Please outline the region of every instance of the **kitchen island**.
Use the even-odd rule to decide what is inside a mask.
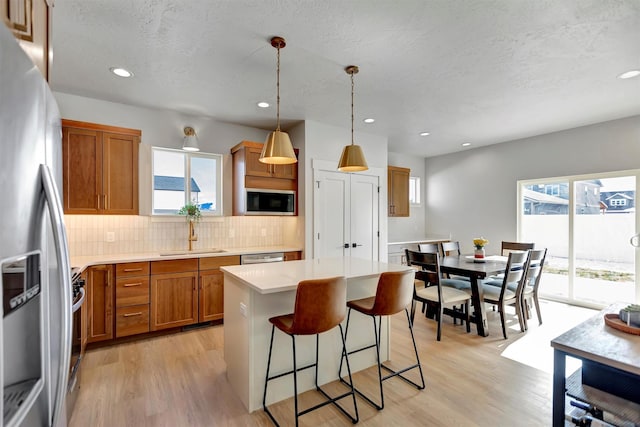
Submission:
[[[347,300],[361,298],[375,295],[379,275],[386,271],[405,271],[410,267],[400,265],[347,257],[313,259],[276,263],[220,267],[225,277],[224,306],[225,317],[224,336],[224,356],[227,367],[227,379],[250,413],[261,408],[267,364],[271,325],[268,319],[274,316],[293,312],[297,284],[302,280],[341,276],[347,279]],[[317,382],[321,385],[337,379],[340,360],[341,342],[338,328],[320,335],[320,363]],[[373,330],[370,318],[352,312],[346,348],[351,349],[374,342]],[[271,371],[274,374],[292,369],[291,339],[283,333],[275,332]],[[270,382],[267,405],[293,396],[293,381],[291,375]],[[296,338],[298,367],[313,361],[315,357],[315,336],[302,336]],[[351,370],[355,372],[376,364],[374,350],[350,356]],[[305,370],[298,375],[298,391],[302,392],[313,388],[313,370]],[[386,361],[389,357],[389,319],[383,322],[383,341],[381,345],[381,358]]]

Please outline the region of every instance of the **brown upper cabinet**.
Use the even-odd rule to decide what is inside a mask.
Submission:
[[[410,216],[409,201],[409,189],[410,169],[406,168],[392,166],[388,166],[388,217],[406,217]]]
[[[233,215],[242,215],[246,214],[244,202],[246,188],[276,190],[286,190],[297,191],[297,185],[298,163],[283,165],[272,165],[263,163],[259,161],[263,146],[262,142],[242,141],[231,149],[231,153],[233,157]],[[300,150],[295,149],[296,156]]]
[[[140,130],[115,127],[63,119],[63,180],[64,210],[65,214],[118,214],[135,215],[139,214],[138,195],[138,153],[141,134]]]

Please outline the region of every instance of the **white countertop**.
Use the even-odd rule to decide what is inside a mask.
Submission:
[[[223,272],[232,276],[259,293],[264,294],[294,290],[301,280],[343,276],[348,279],[355,278],[375,277],[386,271],[404,271],[411,268],[400,264],[392,264],[358,258],[344,257],[312,259],[275,263],[220,267]]]
[[[223,252],[201,252],[201,250],[195,250],[191,252],[184,251],[171,253],[173,251],[139,253],[113,254],[82,256],[77,256],[71,257],[70,263],[71,267],[83,270],[92,265],[121,263],[151,261],[211,257],[241,255],[263,253],[284,252],[301,251],[302,248],[278,246],[270,246],[268,247],[256,247],[225,249]]]

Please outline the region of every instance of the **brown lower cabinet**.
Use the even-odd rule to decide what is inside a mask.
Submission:
[[[200,273],[199,282],[199,322],[218,320],[223,319],[224,311],[224,275],[219,268],[223,266],[236,265],[240,264],[240,256],[220,256],[218,257],[201,258],[199,261],[199,269]]]
[[[115,327],[115,334],[116,338],[148,332],[150,331],[149,314],[150,292],[150,262],[134,262],[132,263],[126,263],[116,264],[116,277],[115,298],[116,304]]]
[[[302,258],[302,252],[300,251],[292,251],[290,252],[285,252],[284,255],[284,261],[288,261],[301,260]]]
[[[198,323],[198,291],[197,287],[198,275],[198,258],[186,259],[151,262],[151,286],[150,329],[153,331]]]
[[[114,337],[113,330],[113,300],[114,270],[113,265],[97,265],[89,268],[87,272],[87,295],[86,303],[88,307],[88,320],[89,322],[87,342],[90,343],[112,339]]]

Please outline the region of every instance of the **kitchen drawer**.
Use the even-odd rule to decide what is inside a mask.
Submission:
[[[198,258],[192,258],[188,259],[181,259],[162,261],[151,261],[151,275],[170,273],[185,272],[198,271]]]
[[[200,264],[200,270],[206,270],[217,269],[222,266],[240,265],[240,256],[236,255],[237,256],[226,256],[206,257],[200,258],[199,262]]]
[[[143,304],[149,304],[149,279],[148,275],[143,277],[134,277],[116,278],[116,307],[120,307]]]
[[[143,333],[149,332],[149,305],[147,304],[116,308],[116,337],[121,337]]]
[[[116,264],[116,278],[126,277],[133,276],[149,276],[150,267],[149,262],[133,262],[131,263],[126,263]]]

